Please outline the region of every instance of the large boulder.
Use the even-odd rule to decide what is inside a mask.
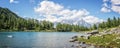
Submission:
[[[99,31],[97,30],[95,30],[89,33],[86,34],[96,35],[94,34],[99,34]]]

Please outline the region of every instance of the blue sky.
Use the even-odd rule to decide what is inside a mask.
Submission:
[[[106,20],[107,18],[111,18],[115,16],[116,17],[120,17],[120,6],[116,6],[116,5],[120,5],[120,1],[118,0],[0,0],[0,7],[8,8],[17,14],[22,17],[33,18],[40,20],[46,20],[50,21],[49,20],[53,22],[59,21],[60,22],[67,22],[65,21],[70,19],[68,19],[66,18],[70,16],[71,18],[71,19],[76,21],[75,19],[82,20],[80,19],[82,18],[84,18],[82,19],[89,23],[90,22],[91,22],[94,17],[97,20]],[[64,14],[52,13],[51,12],[53,11],[51,10],[57,8],[57,6],[64,7],[62,8],[57,9],[57,11],[55,10],[56,13],[58,10],[62,10],[58,12],[60,12],[63,13],[63,11],[69,10],[68,11],[68,12],[72,12],[71,14],[76,14],[73,11],[76,10],[76,13],[78,13],[79,16],[72,15],[70,15],[66,14],[68,16],[65,16],[65,13]],[[43,9],[43,7],[46,7],[46,9],[48,8],[50,9],[46,10],[41,10],[39,9]],[[77,12],[82,12],[89,13],[87,14],[82,14]],[[59,19],[59,16],[63,16],[61,17]],[[92,19],[87,19],[90,17]],[[75,17],[77,16],[78,18],[75,18]],[[97,21],[95,22],[99,22],[101,21]],[[54,7],[51,6],[54,5]],[[52,8],[49,8],[50,6]],[[71,17],[74,17],[74,20],[73,18]],[[54,19],[54,20],[51,19],[55,18]],[[51,14],[47,14],[50,13],[51,13]],[[83,17],[80,16],[85,16]],[[86,21],[89,20],[91,21]],[[81,18],[79,19],[79,18],[80,17]],[[71,20],[70,22],[72,22]],[[41,4],[42,3],[44,4]],[[46,6],[47,5],[49,6]],[[44,12],[45,11],[47,12]],[[70,21],[67,21],[68,22]]]

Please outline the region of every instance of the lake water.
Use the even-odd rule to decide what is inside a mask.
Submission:
[[[82,35],[82,33],[72,32],[0,32],[0,48],[74,48],[70,46],[73,44],[69,42],[69,39],[74,36],[76,35],[80,36],[78,35]],[[12,35],[12,38],[9,36]]]

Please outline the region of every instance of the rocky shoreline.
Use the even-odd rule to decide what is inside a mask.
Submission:
[[[85,35],[81,35],[81,36],[73,36],[73,37],[71,37],[71,39],[68,41],[72,43],[75,43],[75,45],[71,45],[71,47],[75,47],[75,48],[113,48],[113,47],[119,47],[117,45],[119,45],[120,44],[120,41],[117,42],[115,42],[116,40],[120,40],[120,36],[119,35],[120,35],[120,26],[119,27],[111,28],[111,29],[103,30],[103,32],[100,32],[98,30],[95,30],[91,32],[87,32],[87,33],[85,33]],[[99,43],[98,44],[97,43],[96,44],[94,42],[93,43],[89,43],[91,41],[91,39],[93,36],[94,38],[98,38],[99,40],[98,41],[96,41],[97,39],[96,40],[94,39],[96,42],[99,42],[99,40],[102,40],[103,39],[103,42],[105,42],[105,45],[102,45],[103,44],[99,45],[99,44],[102,43],[102,41]],[[112,36],[115,38],[111,39],[110,41],[109,40],[108,41],[106,41],[107,39],[109,39],[110,37],[112,37]],[[110,46],[111,45],[111,42],[112,44],[118,43],[116,46]],[[80,40],[82,37],[83,41],[82,40]],[[87,42],[83,40],[87,40]],[[115,42],[115,43],[112,43],[112,42]],[[106,40],[104,40],[105,38]],[[113,40],[113,41],[111,41],[111,40]],[[99,37],[101,37],[99,38]],[[109,38],[108,38],[109,37]],[[106,41],[106,42],[105,42]],[[109,41],[109,42],[108,42]],[[110,44],[110,45],[109,44]]]

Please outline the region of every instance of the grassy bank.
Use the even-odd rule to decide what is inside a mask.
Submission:
[[[77,39],[80,41],[88,43],[86,44],[91,44],[97,46],[101,46],[108,47],[108,46],[113,48],[114,47],[120,48],[120,34],[105,34],[107,35],[99,36],[92,36],[88,39],[80,38]]]

